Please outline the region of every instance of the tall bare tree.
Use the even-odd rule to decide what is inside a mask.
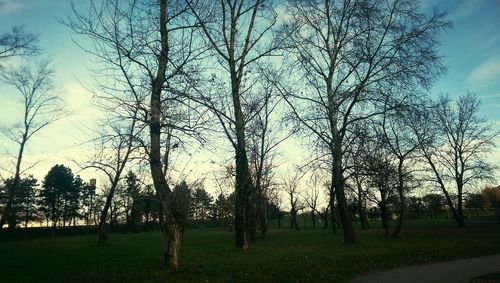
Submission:
[[[413,129],[419,140],[421,153],[428,164],[432,176],[431,180],[439,187],[445,196],[446,202],[450,208],[459,227],[466,226],[463,212],[463,195],[465,190],[479,181],[490,180],[494,177],[494,166],[487,163],[487,157],[492,151],[495,145],[494,140],[500,133],[493,130],[493,125],[479,115],[480,101],[476,95],[471,92],[461,96],[454,102],[447,97],[442,96],[432,108],[428,108],[428,112],[422,114],[426,117],[413,125]],[[454,192],[457,196],[456,206],[452,198],[451,187],[455,188]]]
[[[300,181],[304,174],[298,171],[293,174],[289,174],[283,178],[282,182],[282,186],[284,191],[287,195],[290,206],[290,227],[293,229],[300,230],[300,229],[297,223],[297,215],[299,211],[303,209],[302,205],[299,201],[299,189]]]
[[[249,222],[253,222],[260,221],[261,232],[261,236],[265,236],[268,230],[267,219],[267,211],[268,197],[273,187],[274,167],[273,160],[277,153],[278,146],[288,139],[293,134],[284,131],[283,122],[279,117],[283,117],[283,101],[279,96],[275,95],[276,90],[274,84],[267,78],[278,76],[271,67],[267,66],[259,68],[260,78],[256,84],[258,90],[258,94],[255,113],[252,120],[248,122],[247,132],[250,169],[255,190],[255,193],[250,201],[250,205],[255,205],[256,207],[254,215],[248,215]],[[255,240],[255,233],[256,225],[249,225],[249,229],[250,241]]]
[[[62,101],[53,83],[53,71],[48,60],[35,63],[23,65],[18,68],[12,68],[1,73],[1,78],[3,82],[13,87],[17,93],[22,104],[22,120],[8,128],[4,132],[6,137],[16,143],[19,147],[15,163],[14,180],[7,193],[8,200],[0,219],[0,229],[6,223],[7,219],[12,219],[11,214],[16,213],[11,210],[16,199],[16,195],[22,173],[34,166],[32,165],[23,169],[22,164],[23,156],[28,142],[33,136],[62,116]],[[9,223],[9,228],[14,228],[15,222]]]
[[[81,13],[74,9],[73,17],[65,23],[76,33],[86,36],[91,39],[91,45],[83,41],[79,46],[94,55],[98,63],[104,63],[103,78],[109,71],[126,87],[126,91],[134,96],[144,98],[132,102],[141,101],[140,105],[132,104],[132,108],[137,108],[139,121],[149,128],[149,138],[140,139],[145,154],[149,162],[153,183],[162,208],[161,225],[165,246],[164,260],[166,264],[172,267],[178,267],[180,262],[180,248],[187,218],[185,205],[189,203],[179,198],[187,191],[186,186],[176,186],[179,190],[171,190],[168,177],[172,152],[181,145],[185,137],[199,137],[200,129],[204,116],[184,99],[185,93],[189,90],[188,75],[195,76],[197,72],[194,64],[205,49],[195,44],[194,33],[197,26],[195,18],[189,15],[189,9],[185,1],[114,1],[91,1],[87,13]],[[116,90],[115,84],[111,84],[111,90]]]
[[[319,172],[314,172],[311,176],[309,181],[307,185],[309,185],[305,191],[302,195],[305,205],[310,209],[311,213],[311,217],[313,228],[313,230],[316,226],[316,215],[318,215],[327,222],[327,218],[322,216],[327,214],[328,206],[323,213],[319,210],[320,208],[320,195],[321,189],[324,185],[324,181],[319,174],[322,174]]]
[[[348,181],[352,189],[351,193],[355,197],[357,205],[357,210],[362,230],[369,228],[368,220],[366,215],[367,197],[369,188],[368,183],[368,179],[369,175],[367,174],[365,160],[369,145],[372,139],[371,127],[366,127],[365,123],[362,125],[357,125],[351,130],[353,143],[348,148],[346,152],[346,172]]]
[[[0,63],[4,60],[12,57],[23,56],[27,56],[35,54],[39,52],[39,48],[37,46],[38,36],[34,34],[26,32],[23,26],[13,26],[11,31],[5,32],[0,34]],[[0,9],[2,5],[0,2]]]
[[[410,124],[416,119],[414,115],[416,104],[414,106],[410,105],[402,105],[398,107],[391,107],[394,109],[387,112],[383,115],[379,130],[381,136],[390,154],[396,160],[397,184],[397,189],[399,200],[398,221],[392,236],[398,238],[402,227],[405,205],[405,193],[409,187],[409,183],[411,167],[407,162],[416,157],[415,152],[419,146],[419,142],[412,129]]]
[[[96,141],[95,154],[84,164],[79,164],[82,169],[94,168],[104,173],[108,180],[109,184],[104,205],[100,213],[98,225],[98,238],[100,244],[104,244],[107,239],[106,235],[107,231],[106,222],[108,218],[108,213],[120,181],[122,180],[125,168],[130,165],[132,159],[138,157],[139,144],[137,140],[141,133],[136,114],[125,121],[122,116],[116,119],[107,118],[105,124],[100,126],[100,134]]]
[[[332,176],[332,190],[337,200],[344,236],[344,243],[356,243],[357,239],[347,206],[344,185],[344,153],[346,149],[346,135],[354,123],[366,120],[384,112],[380,104],[391,94],[387,89],[408,89],[428,86],[443,69],[437,51],[437,34],[449,25],[444,20],[444,14],[435,11],[429,16],[419,12],[419,2],[404,0],[378,1],[350,0],[290,0],[287,13],[291,16],[285,30],[293,32],[289,42],[291,71],[290,78],[296,82],[293,89],[281,83],[282,92],[298,122],[309,132],[316,136],[330,158],[330,169]]]
[[[280,45],[280,41],[274,37],[272,31],[278,20],[271,1],[257,0],[215,1],[186,1],[190,8],[199,23],[201,35],[206,43],[210,46],[215,56],[214,62],[217,68],[210,68],[209,88],[217,90],[218,94],[200,91],[196,100],[209,108],[217,117],[227,138],[235,150],[235,246],[239,249],[244,250],[248,249],[247,232],[247,216],[250,205],[249,200],[254,191],[248,160],[246,129],[247,124],[255,113],[255,106],[247,95],[252,92],[254,65],[265,57],[273,55]],[[260,97],[265,97],[265,93]]]

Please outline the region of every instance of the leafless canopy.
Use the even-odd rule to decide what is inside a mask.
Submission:
[[[0,61],[9,58],[16,56],[27,56],[35,54],[39,52],[39,49],[36,44],[38,39],[38,36],[34,34],[28,33],[24,30],[24,26],[14,26],[10,31],[0,34]],[[0,9],[2,4],[0,3]]]
[[[4,83],[13,87],[17,92],[19,99],[22,103],[23,111],[22,121],[8,128],[5,132],[8,138],[19,144],[26,142],[35,134],[56,120],[61,117],[62,101],[58,94],[53,83],[53,70],[50,65],[49,61],[43,61],[28,65],[23,65],[18,68],[13,68],[6,70],[1,74],[1,78]]]

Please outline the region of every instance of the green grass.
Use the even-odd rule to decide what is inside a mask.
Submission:
[[[453,222],[415,220],[405,223],[402,239],[386,239],[379,228],[359,232],[360,244],[353,246],[343,246],[340,233],[333,235],[330,229],[306,229],[295,231],[283,228],[271,230],[269,237],[259,241],[247,252],[236,251],[233,247],[233,234],[219,229],[189,229],[186,233],[181,254],[182,267],[175,270],[162,267],[162,239],[158,231],[136,234],[111,234],[107,246],[98,246],[96,236],[92,235],[50,238],[0,243],[0,282],[277,282],[327,282],[344,281],[367,271],[414,264],[500,253],[500,224],[475,224],[463,229],[455,228]]]
[[[479,282],[483,281],[483,282],[488,280],[491,281],[496,282],[500,282],[500,272],[495,272],[497,273],[492,273],[480,276],[473,279],[473,282]]]

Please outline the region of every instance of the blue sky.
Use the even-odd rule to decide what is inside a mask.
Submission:
[[[0,9],[0,32],[4,32],[14,25],[25,25],[27,31],[39,34],[39,42],[43,57],[51,58],[56,72],[55,79],[66,103],[69,114],[65,119],[57,122],[31,141],[28,147],[27,156],[33,156],[34,160],[44,159],[38,170],[45,173],[55,163],[67,162],[68,157],[81,150],[80,143],[87,138],[80,133],[80,129],[93,124],[95,115],[90,104],[90,94],[79,84],[88,85],[92,82],[88,69],[90,56],[79,49],[72,41],[69,29],[57,21],[71,14],[70,1],[62,0],[0,0],[5,3]],[[448,13],[448,19],[453,22],[453,29],[440,35],[441,46],[440,51],[449,72],[436,82],[431,91],[436,96],[442,93],[447,93],[453,97],[463,94],[467,91],[473,91],[481,97],[483,102],[482,113],[500,128],[500,0],[469,0],[465,1],[449,0],[424,0],[422,9],[427,12],[436,6]],[[0,123],[13,121],[19,113],[14,95],[11,90],[0,84]],[[0,137],[0,155],[14,152],[16,147]],[[75,1],[80,6],[85,1]]]
[[[425,8],[436,5],[441,9],[448,12],[448,18],[453,24],[453,28],[440,36],[441,44],[440,52],[448,69],[447,74],[437,81],[432,90],[433,96],[442,93],[447,93],[453,96],[459,95],[471,90],[482,98],[482,112],[492,121],[500,121],[500,1],[494,0],[473,0],[461,1],[452,0],[448,1],[424,1]]]

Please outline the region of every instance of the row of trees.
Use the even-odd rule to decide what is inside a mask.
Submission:
[[[62,165],[55,165],[48,173],[44,179],[40,188],[38,182],[34,177],[30,176],[20,179],[19,183],[15,186],[14,178],[10,178],[6,180],[1,187],[1,203],[5,207],[8,202],[10,192],[14,191],[16,194],[16,198],[11,208],[8,223],[10,227],[15,226],[20,224],[27,227],[30,222],[40,222],[45,221],[48,227],[50,222],[52,227],[63,226],[76,225],[77,220],[84,218],[88,221],[92,210],[92,200],[95,195],[95,187],[85,183],[78,175],[74,176],[70,169]]]
[[[13,209],[14,214],[8,221],[27,228],[29,224],[41,224],[45,222],[46,226],[61,227],[80,225],[96,225],[110,189],[105,189],[98,195],[95,190],[95,185],[83,182],[78,175],[74,176],[69,168],[62,165],[55,165],[47,174],[40,188],[37,180],[31,176],[21,179]],[[142,223],[151,228],[158,223],[159,207],[155,194],[150,185],[144,186],[133,172],[129,171],[122,182],[112,203],[108,220],[111,225],[126,224],[131,232],[139,232],[138,224]],[[323,204],[319,188],[314,187],[315,182],[308,183],[306,188],[298,188],[298,180],[290,179],[283,183],[282,189],[290,203],[288,213],[276,205],[283,202],[276,199],[266,205],[269,213],[264,217],[279,220],[284,214],[290,214],[290,228],[300,229],[296,219],[299,212],[310,214],[312,227],[316,228],[317,216],[323,221],[325,229],[328,225],[328,214],[329,206]],[[215,198],[204,189],[203,185],[196,183],[189,187],[190,217],[191,221],[217,220],[225,225],[232,231],[234,218],[234,194],[227,196],[221,193]],[[399,205],[397,197],[394,193],[392,197],[386,198],[383,206],[380,200],[371,201],[360,213],[356,199],[351,195],[348,199],[348,207],[354,221],[359,220],[364,229],[368,228],[368,218],[382,219],[382,224],[385,228],[390,214],[398,210]],[[426,213],[431,218],[435,218],[439,212],[446,211],[447,218],[449,209],[445,197],[441,194],[430,193],[421,197],[412,196],[408,198],[404,214],[419,218]],[[465,207],[477,214],[480,209],[493,208],[499,217],[500,188],[485,187],[481,192],[467,194],[464,200]],[[0,188],[0,204],[5,205],[7,201],[6,194],[14,179],[10,178]],[[459,199],[452,193],[452,201],[456,205]]]
[[[27,227],[31,224],[44,225],[54,228],[81,225],[98,225],[107,199],[110,193],[110,187],[104,187],[101,193],[96,192],[95,180],[88,183],[84,182],[79,176],[72,173],[71,169],[63,165],[55,165],[47,174],[40,185],[34,177],[30,176],[21,179],[16,192],[17,196],[7,223],[12,226],[22,226]],[[133,172],[129,171],[120,183],[112,200],[106,222],[110,224],[112,230],[117,224],[126,224],[129,230],[133,232],[139,232],[139,224],[145,224],[146,227],[153,228],[158,225],[161,212],[159,203],[155,192],[151,185],[144,185]],[[188,192],[186,201],[190,203],[188,215],[190,221],[216,220],[225,225],[232,231],[234,218],[234,194],[227,196],[221,192],[216,199],[204,189],[203,184],[197,183],[189,185],[182,181],[177,187],[181,187]],[[5,206],[8,200],[7,193],[12,190],[14,178],[9,178],[0,185],[0,205]],[[277,217],[279,208],[268,202],[273,217]]]
[[[432,84],[445,70],[437,51],[439,33],[450,26],[442,12],[420,13],[418,2],[407,0],[376,1],[356,0],[289,0],[284,3],[267,0],[201,1],[195,0],[113,1],[91,1],[86,11],[73,8],[73,15],[63,22],[76,34],[85,38],[78,45],[94,57],[95,95],[98,103],[106,115],[96,139],[96,154],[81,168],[98,168],[109,178],[109,190],[99,221],[100,240],[105,240],[106,222],[126,166],[148,164],[161,212],[159,218],[165,242],[165,262],[174,268],[179,265],[179,253],[186,222],[189,218],[191,200],[188,186],[172,176],[176,156],[187,156],[186,149],[195,144],[218,144],[220,137],[226,139],[232,148],[234,164],[227,171],[228,183],[233,186],[235,246],[245,251],[256,238],[257,222],[266,231],[266,204],[272,197],[276,184],[273,158],[279,145],[292,134],[303,140],[310,160],[299,172],[314,170],[327,177],[330,219],[341,223],[345,243],[357,243],[357,238],[348,204],[349,193],[356,196],[358,210],[361,215],[368,201],[377,202],[381,210],[388,210],[388,200],[397,198],[398,220],[393,236],[400,235],[408,191],[425,181],[435,184],[442,192],[459,226],[465,226],[462,204],[464,191],[477,181],[491,178],[494,168],[485,162],[486,154],[491,151],[496,133],[478,114],[479,100],[472,94],[463,95],[455,102],[445,97],[432,102],[426,94]],[[296,178],[292,177],[283,183],[290,191],[290,206],[296,204]],[[456,191],[458,203],[452,201],[450,191]],[[426,169],[427,174],[415,174],[415,169]],[[13,204],[16,189],[8,193]],[[278,14],[278,6],[286,11]]]

